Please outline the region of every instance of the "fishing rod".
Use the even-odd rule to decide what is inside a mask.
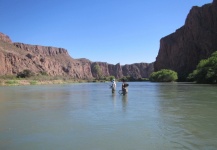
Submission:
[[[108,88],[112,88],[112,86],[110,82],[104,82],[110,87]]]
[[[120,90],[117,92],[121,95],[124,93],[122,92],[124,91]]]

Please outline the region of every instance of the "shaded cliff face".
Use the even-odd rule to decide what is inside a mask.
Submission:
[[[15,75],[19,73],[26,69],[30,70],[35,73],[45,72],[51,76],[66,76],[77,79],[91,79],[99,76],[93,71],[93,66],[97,64],[100,66],[101,74],[103,76],[115,76],[116,78],[120,78],[124,75],[132,75],[136,78],[144,77],[148,77],[153,69],[153,66],[146,63],[136,64],[132,64],[132,67],[129,67],[127,71],[121,71],[126,67],[119,64],[114,65],[104,62],[92,62],[87,59],[74,59],[70,57],[66,49],[60,48],[42,46],[36,45],[32,45],[20,43],[13,43],[7,35],[0,33],[0,75]],[[152,69],[146,69],[151,67]]]
[[[146,63],[134,63],[136,64],[126,65],[122,66],[122,71],[124,76],[129,76],[135,78],[133,79],[142,78],[148,78],[150,75],[154,70],[153,63],[148,64]]]
[[[165,37],[160,40],[160,47],[158,55],[154,64],[155,71],[162,69],[171,69],[178,72],[179,77],[185,77],[194,70],[201,59],[205,59],[209,57],[213,52],[217,50],[217,0],[214,0],[212,4],[207,4],[201,7],[192,7],[188,15],[186,20],[185,25],[180,28],[173,33]]]

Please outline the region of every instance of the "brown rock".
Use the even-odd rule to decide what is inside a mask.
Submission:
[[[153,64],[152,62],[151,64],[145,63],[134,63],[136,64],[126,65],[122,66],[123,75],[125,76],[129,76],[135,79],[142,78],[148,78],[153,71],[154,71]]]
[[[207,4],[201,7],[193,7],[190,11],[185,22],[185,25],[180,28],[173,33],[165,37],[160,40],[160,47],[158,55],[154,64],[155,71],[162,69],[171,69],[178,72],[178,74],[181,79],[184,78],[195,69],[200,60],[210,57],[213,52],[217,50],[217,0],[214,0],[212,4]]]
[[[22,71],[26,69],[30,70],[36,74],[38,74],[41,72],[45,72],[51,76],[65,76],[77,79],[86,79],[97,78],[97,74],[93,70],[93,66],[97,63],[100,67],[102,77],[103,76],[115,76],[116,78],[120,78],[124,75],[133,75],[134,78],[147,77],[153,69],[152,70],[153,66],[146,63],[127,65],[127,70],[123,71],[126,67],[119,64],[114,65],[103,62],[92,62],[89,60],[84,58],[82,59],[73,59],[68,53],[66,49],[60,48],[51,47],[35,45],[31,45],[22,43],[12,43],[9,39],[9,37],[2,34],[0,41],[0,75],[15,75]]]
[[[0,32],[0,40],[4,42],[11,43],[12,43],[11,39],[9,38],[10,37]]]

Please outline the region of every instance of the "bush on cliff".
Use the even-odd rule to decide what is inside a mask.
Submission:
[[[122,81],[124,80],[125,81],[130,81],[130,76],[124,76],[118,80]]]
[[[116,78],[115,77],[115,76],[108,76],[103,79],[106,81],[111,81]]]
[[[189,81],[196,81],[198,83],[206,83],[210,84],[215,83],[216,85],[217,81],[217,51],[213,53],[210,58],[202,60],[201,60],[197,66],[196,70],[194,70],[190,75],[189,73],[188,80]]]
[[[18,73],[17,76],[17,78],[27,78],[35,75],[34,74],[31,70],[30,70],[27,69],[23,70],[23,71]]]
[[[166,69],[162,69],[162,70],[155,72],[153,72],[150,76],[149,80],[153,82],[169,82],[176,81],[178,78],[178,76],[176,72],[171,70]]]
[[[93,73],[95,74],[97,79],[101,79],[102,77],[102,72],[101,67],[97,64],[95,64],[92,69]]]

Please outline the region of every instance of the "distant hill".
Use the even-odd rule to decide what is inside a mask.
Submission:
[[[194,6],[190,11],[185,22],[184,26],[178,29],[173,33],[165,37],[160,40],[160,47],[158,55],[154,64],[155,71],[162,69],[171,69],[177,72],[181,80],[185,80],[186,76],[195,69],[197,65],[201,59],[205,59],[211,56],[212,52],[217,51],[217,0],[213,0],[212,4],[206,4],[202,7],[198,7]]]
[[[21,43],[13,43],[10,38],[6,35],[0,32],[0,75],[15,75],[19,73],[26,69],[30,70],[35,73],[45,72],[51,76],[67,76],[78,79],[89,79],[97,77],[97,75],[93,68],[96,65],[98,65],[101,71],[100,72],[102,76],[115,76],[116,78],[120,78],[124,76],[130,76],[136,79],[141,78],[148,78],[153,71],[153,63],[137,63],[129,65],[125,65],[121,66],[120,64],[109,64],[105,62],[93,62],[85,58],[81,59],[74,59],[68,54],[67,50],[63,48],[49,47],[47,46],[33,45]]]

